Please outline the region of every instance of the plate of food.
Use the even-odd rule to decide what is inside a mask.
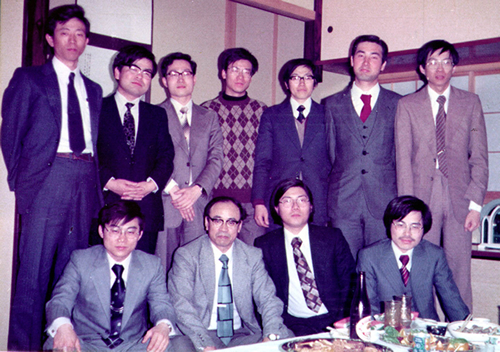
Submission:
[[[453,337],[466,339],[468,341],[472,343],[483,343],[487,341],[492,337],[500,338],[500,326],[496,324],[490,322],[484,321],[479,321],[471,320],[468,324],[462,332],[457,331],[462,325],[465,321],[456,321],[452,323],[448,324],[448,331]]]
[[[289,341],[280,346],[281,350],[285,352],[307,352],[311,351],[320,352],[393,352],[390,348],[377,344],[369,342],[364,342],[360,340],[334,338],[300,339]]]

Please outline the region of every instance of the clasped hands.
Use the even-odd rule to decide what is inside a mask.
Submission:
[[[134,182],[123,179],[110,179],[105,186],[105,188],[121,196],[121,199],[125,200],[129,200],[140,201],[146,196],[155,190],[157,186],[153,181],[148,181]]]
[[[189,187],[184,188],[180,189],[177,185],[172,188],[169,193],[172,199],[172,204],[180,213],[183,219],[187,221],[194,221],[195,214],[193,206],[194,204],[202,194],[202,188],[196,184]]]

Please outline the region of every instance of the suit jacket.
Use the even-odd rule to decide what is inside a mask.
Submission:
[[[51,61],[44,65],[17,69],[4,93],[2,107],[1,147],[8,172],[8,182],[10,190],[15,192],[18,211],[22,214],[27,212],[50,171],[57,152],[61,133],[62,114],[61,109],[61,99],[57,77]],[[100,86],[82,75],[88,99],[93,147],[95,157],[99,115],[102,97],[102,90]],[[97,180],[97,158],[94,158]]]
[[[174,255],[173,265],[168,278],[168,286],[178,318],[178,326],[185,335],[189,336],[196,348],[211,346],[216,346],[207,332],[210,322],[216,285],[215,276],[214,254],[209,237],[206,234],[179,248]],[[287,328],[283,324],[282,316],[283,304],[276,296],[275,287],[265,269],[261,250],[247,245],[237,238],[233,244],[232,292],[234,303],[244,326],[254,334],[262,332],[254,314],[253,300],[262,317],[263,331],[263,337],[273,332],[283,338],[288,336]]]
[[[159,105],[167,112],[169,129],[175,149],[174,170],[170,178],[175,180],[181,189],[189,186],[190,173],[192,173],[193,184],[198,184],[204,189],[204,194],[195,204],[201,214],[210,197],[213,188],[221,172],[223,156],[223,137],[216,113],[194,104],[193,105],[190,133],[189,149],[182,129],[177,114],[169,98]],[[182,218],[178,210],[172,206],[170,195],[163,194],[163,203],[165,210],[165,227],[175,228],[181,225]]]
[[[420,313],[420,317],[439,320],[434,304],[433,287],[435,289],[445,313],[450,321],[462,320],[469,314],[469,310],[463,301],[449,269],[443,249],[425,240],[421,241],[413,250],[412,263],[408,285],[404,286],[390,239],[386,239],[377,242],[361,250],[358,255],[358,263],[357,268],[358,272],[362,271],[366,272],[366,284],[371,305],[372,314],[380,312],[380,302],[392,300],[393,295],[412,294],[412,310]]]
[[[477,95],[452,87],[450,93],[446,122],[445,143],[448,171],[449,192],[454,215],[459,223],[464,223],[469,210],[468,209],[471,200],[480,205],[483,203],[488,181],[488,164],[487,139],[484,118],[480,101]],[[428,91],[425,87],[415,93],[402,98],[399,102],[396,116],[395,129],[398,193],[402,195],[414,195],[429,204],[437,154],[435,125]]]
[[[81,340],[93,346],[97,349],[108,349],[100,337],[108,337],[110,328],[110,270],[105,248],[99,244],[87,249],[74,251],[64,273],[56,285],[51,300],[47,303],[46,310],[48,324],[52,323],[57,317],[66,317],[71,319],[75,332]],[[120,337],[124,340],[119,349],[126,349],[128,345],[136,344],[147,330],[148,312],[151,320],[154,324],[163,319],[168,319],[175,325],[175,315],[173,307],[166,289],[164,274],[159,258],[135,249],[132,253],[126,285],[126,292]]]
[[[321,299],[332,317],[332,321],[337,321],[349,314],[347,309],[350,304],[348,297],[355,271],[355,264],[348,245],[340,230],[335,228],[331,228],[309,225],[309,235],[315,279]],[[285,312],[288,308],[288,300],[289,278],[285,246],[285,237],[283,227],[255,239],[255,246],[262,250],[266,268],[276,287],[277,295],[283,302],[285,306]]]
[[[344,90],[325,99],[325,107],[327,119],[330,127],[329,133],[330,151],[333,167],[329,183],[329,217],[334,220],[347,217],[351,209],[359,207],[358,201],[359,193],[365,199],[368,209],[374,218],[382,219],[384,210],[389,202],[397,195],[394,138],[394,119],[398,100],[402,96],[381,87],[377,101],[367,121],[363,124],[353,106],[351,95],[351,85],[348,85]]]
[[[145,181],[150,177],[156,182],[159,190],[155,193],[151,193],[138,203],[146,217],[146,231],[152,231],[157,232],[163,229],[163,207],[161,194],[173,170],[174,149],[168,128],[168,121],[164,110],[156,106],[140,101],[139,106],[139,122],[133,158],[128,146],[116,103],[114,95],[103,99],[99,128],[99,134],[97,146],[100,163],[100,179],[103,186],[113,177],[117,179],[124,179],[135,182]],[[120,199],[119,195],[111,191],[104,191],[104,199],[107,204],[112,203]]]
[[[288,98],[280,104],[273,106],[265,110],[261,118],[255,154],[255,164],[253,172],[252,202],[261,201],[268,207],[272,192],[276,185],[282,180],[290,178],[298,178],[301,172],[304,181],[313,194],[315,207],[314,224],[324,225],[327,221],[326,209],[327,203],[327,188],[328,176],[331,170],[331,163],[328,155],[327,140],[327,129],[324,111],[324,107],[313,101],[309,115],[307,116],[304,137],[303,146],[301,147],[290,102]]]

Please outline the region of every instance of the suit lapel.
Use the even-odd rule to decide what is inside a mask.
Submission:
[[[160,105],[160,106],[166,109],[167,115],[169,122],[169,130],[173,143],[178,146],[181,150],[185,152],[186,155],[189,155],[188,145],[187,144],[182,127],[181,128],[180,122],[174,107],[168,98]]]
[[[127,277],[126,292],[125,300],[124,305],[124,310],[122,320],[122,326],[126,326],[127,323],[133,311],[137,301],[143,299],[143,297],[139,297],[139,293],[141,292],[140,287],[143,283],[135,278],[141,278],[143,267],[134,250],[131,254],[132,255],[129,267],[129,272]]]
[[[270,252],[273,253],[273,259],[272,264],[277,277],[280,281],[280,285],[276,285],[278,291],[278,286],[282,287],[284,292],[284,297],[288,297],[289,278],[287,260],[286,256],[285,239],[283,228],[281,228],[278,236],[272,238],[272,242],[269,243],[270,247]]]
[[[463,113],[462,103],[457,97],[455,88],[452,85],[450,88],[450,93],[448,107],[446,122],[445,138],[446,142],[445,143],[448,147],[451,140],[452,141],[455,134],[459,131],[465,128],[469,125],[461,122],[467,115]]]
[[[292,110],[290,100],[286,99],[281,105],[280,114],[276,117],[280,119],[277,126],[282,128],[288,134],[290,139],[292,143],[299,151],[302,149],[299,138],[296,126],[295,125],[295,119]]]
[[[206,111],[201,107],[193,103],[192,108],[191,125],[189,143],[190,141],[190,154],[194,156],[198,144],[198,140],[199,140],[198,136],[206,135],[206,133],[209,129],[209,126],[207,126],[207,119],[204,118]]]
[[[210,310],[213,305],[213,301],[215,293],[215,275],[214,255],[213,250],[211,246],[209,237],[206,235],[200,251],[200,272],[201,280],[203,284],[208,302],[208,306]]]
[[[147,155],[147,151],[142,151],[148,139],[147,135],[148,136],[153,136],[154,134],[149,130],[153,124],[148,121],[154,117],[149,113],[147,105],[141,101],[139,103],[139,116],[134,118],[139,118],[138,122],[138,130],[136,136],[135,144],[134,155],[143,155],[141,156]]]
[[[243,298],[236,302],[235,303],[238,311],[243,319],[248,308],[249,307],[241,306],[244,302],[244,297],[246,297],[250,294],[247,292],[249,288],[250,290],[248,283],[252,282],[251,281],[251,273],[249,270],[249,265],[247,264],[246,255],[241,248],[240,243],[236,240],[233,244],[233,257],[232,280],[232,284],[233,302],[235,297]],[[239,258],[236,260],[233,258]]]
[[[97,294],[98,298],[101,303],[103,311],[103,316],[108,317],[110,316],[110,303],[111,299],[110,288],[110,273],[109,264],[104,247],[103,246],[101,252],[94,262],[91,270],[90,277],[94,284]],[[110,319],[108,319],[108,324],[110,323]]]
[[[381,252],[382,256],[386,256],[385,258],[381,258],[380,264],[382,275],[387,282],[387,284],[392,287],[394,292],[399,292],[403,291],[402,289],[403,283],[400,272],[398,268],[398,264],[391,246],[391,240],[387,240],[384,244]]]
[[[346,118],[341,119],[341,122],[345,124],[349,129],[354,137],[357,139],[360,144],[364,143],[360,135],[358,128],[356,124],[356,119],[359,119],[359,117],[355,110],[352,102],[351,91],[351,85],[348,85],[342,93],[341,105],[336,106],[336,111],[337,109],[336,115],[343,116]]]
[[[125,134],[123,130],[123,125],[119,113],[116,101],[113,95],[108,98],[108,108],[105,114],[104,118],[109,120],[109,124],[113,131],[107,131],[116,137],[116,143],[123,149],[124,155],[126,155],[128,160],[131,158],[130,149],[127,144]]]
[[[313,100],[310,111],[309,116],[307,116],[305,129],[304,138],[302,149],[306,149],[311,142],[315,139],[316,135],[318,135],[324,127],[322,119],[323,118],[320,113],[320,108]]]
[[[46,96],[52,109],[53,115],[56,121],[59,131],[61,130],[62,117],[61,100],[61,95],[58,82],[57,76],[51,61],[43,66],[42,71],[45,76],[45,80],[44,84],[46,92]]]
[[[90,114],[91,130],[92,141],[93,141],[95,147],[98,135],[98,130],[99,116],[98,112],[101,107],[97,105],[101,97],[97,96],[98,91],[93,87],[91,81],[81,73],[85,85],[88,101]]]
[[[411,290],[413,294],[413,301],[417,311],[425,311],[429,308],[418,309],[424,304],[427,304],[427,302],[420,302],[421,295],[415,294],[419,292],[417,285],[426,282],[430,281],[423,279],[426,275],[432,274],[426,264],[427,260],[426,252],[424,247],[421,243],[414,248],[412,258],[412,264],[411,268],[410,277]],[[413,283],[415,283],[415,288],[413,287]]]

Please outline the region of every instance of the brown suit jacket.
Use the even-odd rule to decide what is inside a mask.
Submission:
[[[485,122],[479,97],[475,94],[451,87],[447,116],[445,138],[448,168],[449,190],[453,211],[458,222],[464,222],[468,212],[468,207],[471,200],[480,205],[483,204],[488,182],[488,158]],[[395,121],[395,136],[397,177],[398,195],[414,195],[429,205],[437,155],[436,148],[436,134],[428,88],[424,88],[399,100]]]

